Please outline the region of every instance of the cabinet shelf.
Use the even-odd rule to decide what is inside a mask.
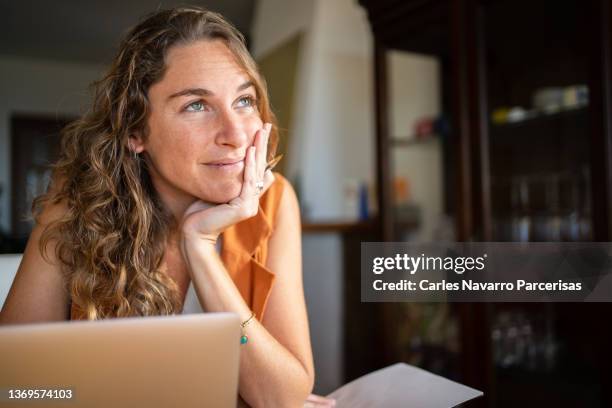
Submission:
[[[369,219],[369,220],[350,222],[339,220],[340,221],[320,222],[307,222],[302,224],[302,233],[347,233],[361,231],[370,231],[376,228],[376,219]]]
[[[390,142],[391,146],[396,147],[404,147],[413,146],[426,145],[430,144],[439,139],[438,134],[433,134],[420,137],[413,136],[411,137],[396,137],[391,139]]]
[[[544,124],[548,122],[552,122],[569,119],[570,120],[575,120],[579,116],[586,115],[588,112],[588,106],[584,106],[577,108],[567,108],[554,113],[547,114],[545,113],[540,113],[534,116],[521,121],[502,123],[491,123],[491,127],[492,131],[506,129],[517,129],[531,126]]]

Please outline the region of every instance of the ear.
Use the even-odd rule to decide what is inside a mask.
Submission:
[[[139,134],[141,133],[135,133],[137,134],[133,134],[128,137],[128,146],[131,151],[137,154],[142,153],[145,149],[144,142],[144,138]]]

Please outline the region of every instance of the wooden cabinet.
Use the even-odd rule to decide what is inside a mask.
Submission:
[[[394,159],[402,154],[393,134],[391,95],[395,85],[390,77],[390,52],[404,52],[436,59],[439,69],[439,118],[448,123],[440,138],[444,214],[454,221],[457,241],[611,241],[612,233],[612,7],[607,0],[530,1],[524,0],[359,0],[367,12],[375,40],[374,62],[376,107],[377,174],[381,235],[387,241],[397,240],[402,221],[396,209]],[[610,406],[610,396],[603,391],[612,387],[610,372],[612,333],[606,319],[612,311],[611,304],[478,304],[458,303],[450,305],[457,327],[458,351],[433,350],[430,354],[442,357],[440,372],[485,391],[485,398],[472,402],[469,406]],[[540,345],[552,357],[544,362],[526,359],[521,364],[513,363],[503,341],[506,331],[527,327],[541,336]],[[389,316],[401,315],[406,305],[384,304],[377,310],[386,362],[403,359],[404,351],[395,338],[405,330]]]

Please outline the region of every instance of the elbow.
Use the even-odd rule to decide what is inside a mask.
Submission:
[[[295,406],[303,407],[305,402],[308,397],[312,392],[314,387],[314,373],[306,371],[304,373],[304,379],[301,384],[302,385],[296,393],[297,401],[295,402]]]
[[[303,408],[305,401],[312,392],[314,385],[314,373],[311,373],[304,370],[299,377],[295,378],[293,384],[287,387],[279,387],[276,393],[262,393],[259,400],[254,402],[250,402],[251,407],[285,407],[290,408],[294,407],[299,408]]]
[[[285,395],[281,396],[274,401],[268,401],[262,406],[269,407],[267,406],[290,407],[303,408],[306,401],[308,397],[312,392],[313,388],[313,382],[307,382],[303,386],[297,387],[291,392]]]
[[[313,390],[314,384],[314,373],[304,370],[302,375],[300,377],[300,381],[295,385],[294,392],[290,393],[290,395],[287,395],[287,400],[281,404],[276,406],[297,407],[303,407],[306,400]]]
[[[307,378],[306,390],[305,392],[307,398],[313,391],[315,379],[315,376],[313,371],[309,371],[311,372],[307,372]]]
[[[311,363],[310,370],[307,366],[303,365],[302,367],[299,384],[296,384],[295,401],[292,401],[293,405],[286,405],[289,406],[303,407],[305,402],[307,398],[313,391],[315,378],[314,371]]]

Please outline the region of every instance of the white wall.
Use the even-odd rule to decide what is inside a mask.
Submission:
[[[258,3],[253,35],[256,58],[284,42],[299,30],[305,35],[299,63],[293,128],[292,141],[286,164],[290,178],[299,175],[302,187],[301,192],[302,203],[308,210],[308,221],[336,220],[348,217],[344,200],[344,186],[348,181],[359,180],[371,183],[374,178],[374,158],[372,78],[372,40],[365,12],[352,0],[322,0],[300,1],[263,0]]]
[[[22,258],[22,254],[0,254],[0,309],[2,308],[6,299]]]
[[[294,138],[300,141],[289,155],[289,167],[293,173],[301,174],[303,200],[310,211],[308,216],[315,221],[351,217],[345,213],[344,187],[348,181],[359,180],[371,183],[374,178],[374,137],[372,67],[372,41],[365,13],[353,0],[319,1],[314,14],[310,68],[299,91],[304,99],[302,106],[296,106],[302,115],[294,114],[295,120]]]
[[[9,197],[11,189],[10,170],[11,166],[10,125],[10,115],[14,113],[38,114],[48,116],[77,116],[86,105],[88,98],[88,85],[93,81],[99,78],[102,72],[102,68],[98,66],[91,66],[0,56],[0,182],[4,191],[0,199],[0,227],[6,231],[10,229],[10,202]]]
[[[291,38],[299,32],[308,31],[311,25],[315,3],[311,0],[300,1],[280,0],[259,0],[254,11],[254,17],[252,33],[252,53],[256,60],[264,56],[270,51]]]

